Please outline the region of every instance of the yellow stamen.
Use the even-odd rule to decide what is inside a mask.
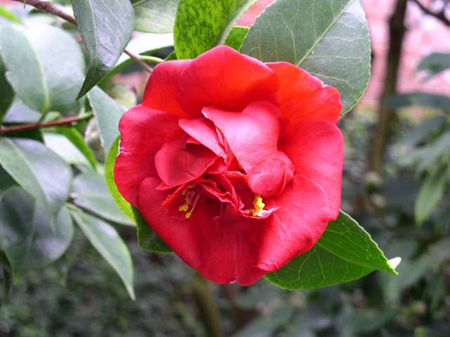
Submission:
[[[185,190],[180,194],[185,195],[185,204],[182,205],[177,209],[181,212],[186,212],[185,217],[188,220],[191,216],[193,211],[194,211],[198,201],[200,197],[200,195],[194,192],[191,192],[187,194],[187,190]],[[194,202],[192,203],[191,202],[193,197],[195,197]],[[189,212],[189,208],[191,204],[192,204],[191,210]]]
[[[259,195],[255,195],[253,204],[255,208],[247,210],[247,214],[252,214],[253,216],[257,216],[264,210],[265,204],[261,201],[263,200],[261,196]]]

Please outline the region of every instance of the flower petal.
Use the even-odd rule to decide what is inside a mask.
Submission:
[[[286,136],[288,143],[280,145],[280,149],[290,158],[295,167],[296,172],[303,175],[321,186],[327,194],[329,203],[330,215],[335,218],[338,216],[341,200],[343,157],[343,140],[341,131],[333,124],[329,122],[302,122],[294,125]]]
[[[177,97],[182,107],[193,114],[200,114],[203,106],[214,105],[225,109],[242,111],[249,103],[260,100],[276,101],[274,97],[279,85],[277,77],[270,68],[256,59],[242,54],[227,46],[218,46],[196,58],[191,63],[181,75],[179,82],[179,89]]]
[[[281,206],[267,221],[265,227],[260,229],[263,231],[262,240],[259,244],[259,260],[258,267],[269,272],[274,271],[282,267],[293,258],[309,250],[321,236],[329,222],[336,219],[331,217],[328,208],[328,199],[326,194],[320,186],[305,177],[301,175],[296,175],[290,184],[288,184],[282,194],[278,197],[267,201],[270,207],[272,203]]]
[[[279,120],[278,122],[279,113],[278,109],[270,103],[262,101],[250,104],[242,113],[234,113],[223,111],[213,107],[207,107],[203,109],[205,116],[212,120],[217,127],[222,131],[232,151],[247,174],[252,191],[256,194],[266,197],[272,196],[278,194],[293,177],[294,167],[287,156],[278,150],[278,140],[280,131]]]
[[[154,156],[166,140],[167,136],[179,129],[177,117],[171,114],[147,108],[140,104],[124,113],[120,121],[119,128],[121,134],[121,138],[119,154],[116,160],[114,174],[117,187],[126,200],[134,206],[137,206],[137,198],[139,187],[143,180],[148,177],[153,176],[157,177],[157,174],[154,163]]]
[[[258,237],[261,221],[246,219],[235,219],[227,214],[219,220],[213,220],[222,204],[214,199],[200,198],[190,218],[181,221],[179,217],[170,216],[161,205],[168,196],[168,192],[157,191],[158,179],[148,178],[141,185],[139,196],[139,208],[149,225],[168,246],[183,260],[193,268],[198,270],[204,277],[216,283],[227,284],[236,281],[242,285],[252,284],[262,277],[266,272],[255,267],[257,260]]]
[[[156,66],[153,70],[147,83],[144,94],[142,105],[151,108],[171,113],[185,118],[187,115],[180,106],[176,98],[176,94],[178,86],[178,82],[181,74],[191,62],[191,60],[181,60],[177,61],[167,61]]]
[[[193,119],[180,119],[179,122],[180,127],[188,134],[215,153],[217,155],[221,157],[226,157],[226,153],[219,141],[216,130],[214,124],[203,117]]]
[[[213,164],[217,157],[214,153],[204,146],[190,143],[190,136],[186,135],[166,142],[155,155],[155,163],[156,169],[160,178],[166,187],[175,187],[179,185],[187,183],[198,178],[205,173],[208,168]]]
[[[279,106],[283,119],[287,119],[291,124],[299,121],[316,120],[328,121],[336,124],[342,109],[339,91],[332,86],[324,85],[322,81],[300,68],[289,63],[284,62],[266,63],[275,73],[278,77],[280,87],[277,96]]]

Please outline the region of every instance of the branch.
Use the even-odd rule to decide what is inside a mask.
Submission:
[[[59,17],[66,21],[71,23],[77,26],[77,23],[74,17],[58,8],[56,5],[47,1],[35,0],[10,0],[13,1],[18,2],[30,5],[37,9]],[[124,52],[138,63],[144,70],[148,72],[152,72],[152,68],[145,63],[139,56],[126,49],[125,48]]]
[[[58,126],[66,125],[81,121],[90,118],[94,115],[92,114],[88,114],[81,116],[73,116],[60,119],[55,121],[49,122],[45,122],[25,124],[18,125],[12,126],[0,126],[0,135],[2,135],[9,132],[13,132],[22,131],[41,128],[46,128]]]
[[[433,12],[428,8],[422,4],[419,0],[410,0],[414,3],[426,14],[434,17],[439,20],[445,25],[449,27],[450,27],[450,20],[446,17],[445,12],[447,1],[446,3],[442,10],[439,12]]]

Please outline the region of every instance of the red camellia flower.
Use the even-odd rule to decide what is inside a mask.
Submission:
[[[329,222],[336,219],[340,209],[343,148],[342,135],[336,124],[342,107],[338,91],[300,68],[285,62],[263,63],[256,59],[243,55],[226,46],[219,46],[192,60],[169,61],[156,66],[147,84],[142,103],[126,112],[120,121],[121,143],[115,166],[115,180],[121,195],[142,213],[149,225],[178,256],[208,279],[221,284],[237,281],[240,285],[250,285],[267,273],[279,269],[293,258],[309,250],[320,237]]]

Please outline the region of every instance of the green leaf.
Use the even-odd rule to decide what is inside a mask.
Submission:
[[[2,122],[4,117],[13,103],[15,94],[13,89],[9,83],[6,78],[6,70],[3,64],[1,57],[0,58],[0,125]]]
[[[135,296],[133,288],[133,266],[131,256],[127,247],[120,237],[116,230],[111,226],[105,222],[82,212],[76,209],[72,209],[71,213],[74,219],[93,246],[100,254],[113,268],[118,274],[125,286],[131,298],[134,300]]]
[[[157,52],[163,49],[173,46],[173,34],[141,34],[131,40],[126,49],[138,55],[143,55],[152,56]],[[131,64],[136,61],[132,59],[128,55],[124,53],[119,59],[115,67],[107,73],[99,83],[100,87],[107,79],[118,73]]]
[[[416,71],[421,71],[426,70],[430,72],[434,75],[436,75],[450,68],[450,53],[432,53],[421,60],[421,61]]]
[[[250,5],[254,3],[254,0],[179,0],[174,29],[175,49],[178,59],[190,59],[195,57],[210,49],[216,45],[224,43],[234,24],[243,12],[248,9]]]
[[[54,128],[54,132],[58,133],[64,136],[82,153],[93,169],[97,169],[97,163],[94,152],[92,150],[87,144],[80,132],[76,128],[72,127],[58,127]]]
[[[235,26],[227,37],[225,43],[225,45],[229,46],[233,48],[238,51],[240,51],[240,49],[245,38],[249,30],[249,28],[247,27]]]
[[[53,227],[52,227],[50,218],[43,208],[39,206],[34,198],[21,188],[16,186],[9,189],[0,202],[0,246],[5,252],[11,264],[15,276],[19,275],[23,270],[40,268],[58,259],[64,253],[71,243],[74,232],[73,228],[73,224],[68,212],[64,207],[60,209]]]
[[[353,219],[342,210],[337,220],[330,223],[323,235],[313,247],[312,249],[294,259],[284,267],[277,271],[266,275],[269,281],[285,289],[296,289],[309,290],[338,284],[358,279],[375,270],[396,274],[393,268],[400,263],[398,259],[388,261],[367,232]]]
[[[27,106],[34,110],[45,114],[49,111],[64,111],[71,110],[79,105],[75,101],[84,76],[84,59],[79,46],[72,36],[60,29],[52,26],[37,25],[26,30],[13,26],[0,26],[0,53],[7,71],[6,75],[16,94]]]
[[[14,14],[6,8],[0,6],[0,17],[6,18],[8,20],[15,23],[21,23],[20,19]]]
[[[148,33],[172,33],[178,4],[178,0],[132,0],[132,5],[133,3],[135,17],[134,26],[136,30]]]
[[[129,218],[135,223],[135,217],[133,212],[132,207],[123,197],[118,190],[114,178],[114,167],[116,158],[119,150],[120,136],[118,136],[112,145],[110,150],[106,158],[105,165],[105,177],[106,185],[108,189],[118,208]]]
[[[4,251],[0,250],[0,265],[2,270],[3,276],[3,302],[8,302],[13,283],[13,276],[12,267],[10,262],[9,259]]]
[[[370,75],[370,66],[371,50],[368,26],[360,0],[278,0],[266,9],[258,18],[250,30],[242,45],[241,52],[257,58],[265,62],[274,61],[286,61],[299,66],[318,77],[324,82],[337,88],[341,94],[341,100],[343,104],[342,114],[348,112],[359,100],[367,87]]]
[[[127,217],[119,210],[111,196],[106,186],[103,176],[96,172],[92,171],[87,171],[77,176],[74,180],[71,196],[76,205],[108,221],[131,226],[135,226],[135,223]]]
[[[100,88],[96,87],[89,92],[88,97],[98,124],[100,131],[100,137],[105,153],[108,153],[112,145],[119,134],[118,126],[120,118],[125,111],[125,109],[117,103],[103,91]]]
[[[418,126],[405,136],[402,143],[407,146],[416,146],[423,142],[428,141],[426,140],[431,140],[430,137],[437,133],[446,126],[447,120],[445,116],[435,116],[425,120]]]
[[[148,225],[138,210],[130,205],[123,197],[118,190],[114,178],[114,166],[119,150],[120,137],[118,137],[112,146],[107,156],[105,164],[105,176],[106,184],[113,198],[120,210],[136,223],[137,227],[137,233],[139,245],[142,249],[162,253],[168,253],[172,251],[156,234]]]
[[[58,156],[41,143],[30,139],[14,139],[0,138],[0,163],[4,168],[27,192],[31,194],[50,216],[58,214],[60,209],[67,198],[72,177],[72,173],[69,166]]]
[[[415,215],[416,221],[420,224],[424,222],[430,215],[437,206],[440,201],[442,200],[449,175],[448,169],[448,165],[443,165],[433,174],[429,174],[421,186],[415,205]]]
[[[445,111],[450,111],[450,97],[438,94],[419,92],[414,93],[394,95],[389,98],[387,102],[387,106],[392,109],[397,109],[409,107],[416,106],[424,108],[428,108]]]
[[[145,250],[161,253],[171,253],[172,251],[162,240],[150,227],[140,213],[139,210],[133,207],[133,214],[134,214],[137,227],[137,231],[138,241],[140,247]]]
[[[90,56],[90,65],[86,78],[80,91],[78,97],[82,97],[96,85],[107,72],[113,68],[124,50],[131,37],[133,30],[134,15],[132,6],[130,0],[72,0],[73,9],[79,28],[82,37]]]

